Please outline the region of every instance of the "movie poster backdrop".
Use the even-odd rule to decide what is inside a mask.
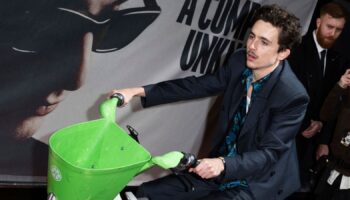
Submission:
[[[100,118],[98,106],[106,99],[107,93],[113,89],[145,85],[165,80],[191,76],[198,76],[216,71],[236,49],[244,47],[254,10],[265,4],[279,4],[299,17],[303,26],[303,32],[307,31],[316,1],[294,0],[147,0],[112,0],[100,1],[78,0],[13,0],[4,2],[0,9],[0,48],[1,52],[0,65],[1,96],[0,103],[0,182],[4,184],[45,184],[47,171],[48,145],[48,137],[57,130],[72,124]],[[213,97],[158,106],[142,110],[139,99],[133,99],[129,105],[117,109],[117,123],[122,127],[130,125],[139,132],[140,143],[153,155],[159,155],[176,150],[197,154],[201,144],[209,110],[216,99]],[[136,177],[131,184],[136,184],[162,176],[168,172],[155,168]]]

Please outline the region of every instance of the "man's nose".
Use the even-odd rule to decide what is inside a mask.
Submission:
[[[93,36],[92,33],[86,33],[83,37],[81,43],[80,55],[76,55],[80,57],[78,65],[72,73],[69,79],[65,85],[65,90],[69,90],[71,91],[79,89],[83,84],[85,79],[87,67],[88,67],[90,60],[90,55],[92,47],[93,40]]]
[[[253,39],[248,41],[248,45],[247,46],[249,50],[255,50],[256,48],[256,41]]]
[[[336,34],[336,29],[331,29],[329,33],[330,33],[330,36],[334,37]]]

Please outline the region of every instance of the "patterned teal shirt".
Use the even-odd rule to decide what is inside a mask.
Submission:
[[[259,80],[252,83],[253,75],[251,70],[248,68],[243,71],[241,84],[245,86],[244,89],[244,93],[245,95],[242,100],[237,111],[236,112],[233,118],[232,128],[226,137],[220,149],[220,155],[228,157],[235,156],[237,155],[236,142],[236,138],[238,138],[240,132],[243,125],[245,121],[246,115],[248,113],[250,105],[246,105],[250,102],[247,102],[247,92],[251,84],[253,88],[251,96],[251,102],[253,102],[256,95],[261,89],[266,81],[270,78],[270,74],[267,75]],[[220,189],[223,190],[236,187],[247,187],[248,185],[245,180],[236,180],[230,182],[224,183],[220,185]]]

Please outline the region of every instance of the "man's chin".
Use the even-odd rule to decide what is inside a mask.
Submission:
[[[35,117],[31,117],[25,120],[16,126],[14,133],[16,139],[23,140],[30,138],[31,138],[40,127],[42,123],[43,119],[42,118],[44,117],[36,116]]]
[[[326,41],[324,40],[321,42],[319,42],[321,47],[326,48],[324,49],[328,49],[331,48],[334,44],[335,43],[334,40],[330,40]]]
[[[251,64],[252,65],[250,61],[247,60],[246,62],[246,66],[249,68],[251,68]]]
[[[250,62],[248,62],[247,60],[246,65],[249,69],[253,69],[252,70],[256,68],[254,64]]]

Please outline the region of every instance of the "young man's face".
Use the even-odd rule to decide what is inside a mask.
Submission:
[[[269,23],[262,20],[258,20],[253,26],[249,35],[247,42],[247,58],[246,62],[247,66],[253,70],[262,72],[267,71],[277,65],[279,61],[285,59],[289,54],[289,50],[278,52],[279,46],[278,42],[279,34],[279,29],[273,26]]]
[[[328,14],[326,14],[317,19],[316,24],[317,25],[316,34],[318,42],[323,48],[328,48],[332,47],[337,38],[339,37],[344,27],[345,23],[345,19],[343,18],[334,18]]]
[[[73,91],[79,89],[84,82],[85,72],[88,65],[91,50],[98,52],[109,52],[109,48],[116,50],[123,48],[131,42],[158,17],[160,10],[156,4],[151,4],[156,7],[148,8],[145,1],[140,1],[140,7],[133,7],[126,13],[128,7],[124,5],[128,0],[78,0],[64,6],[55,8],[43,13],[39,12],[25,17],[15,17],[20,23],[13,23],[14,19],[6,20],[11,22],[6,30],[11,30],[7,34],[2,32],[0,35],[6,40],[0,40],[0,93],[5,95],[0,100],[0,137],[23,138],[31,137],[40,126],[44,118],[56,108],[66,95],[67,91]],[[132,36],[126,38],[117,35],[125,32]],[[118,11],[121,5],[125,6],[123,16]],[[153,9],[155,12],[135,12],[143,9],[148,11]],[[18,15],[28,15],[21,10]],[[126,29],[120,26],[124,24],[131,29]],[[131,34],[137,25],[136,31]],[[138,24],[131,23],[130,19],[134,22]],[[106,37],[97,37],[97,35]]]
[[[67,49],[62,48],[54,49],[50,52],[40,53],[36,54],[18,49],[3,50],[10,59],[7,61],[3,58],[0,65],[0,71],[3,73],[1,83],[4,87],[0,88],[1,93],[6,94],[7,99],[3,98],[0,108],[0,125],[1,133],[7,133],[9,137],[22,138],[26,138],[31,137],[40,126],[43,118],[54,110],[64,98],[67,91],[71,91],[79,89],[83,83],[85,75],[85,71],[89,62],[89,56],[91,51],[93,38],[91,33],[86,33],[78,37],[76,42],[66,45]]]

